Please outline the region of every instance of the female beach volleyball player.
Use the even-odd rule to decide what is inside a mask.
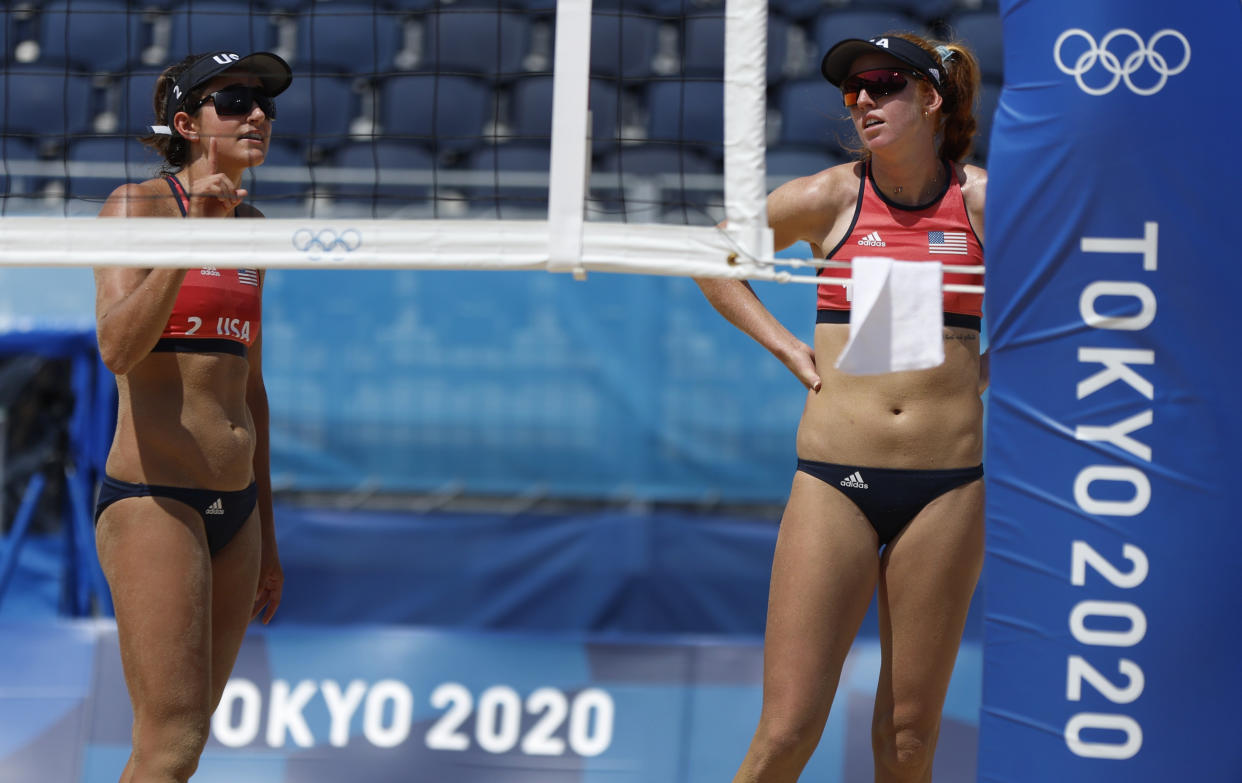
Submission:
[[[280,603],[283,579],[276,548],[270,491],[267,399],[261,373],[261,272],[205,266],[197,269],[96,269],[98,345],[103,361],[116,375],[119,397],[117,426],[96,511],[96,548],[113,597],[123,668],[134,712],[132,753],[121,776],[122,783],[185,781],[194,773],[208,736],[211,715],[231,672],[248,622],[261,613],[268,623]],[[244,170],[264,162],[275,116],[273,99],[292,82],[290,67],[276,55],[215,52],[189,57],[164,71],[155,84],[155,134],[143,140],[164,155],[163,176],[116,189],[104,204],[100,217],[234,218],[262,216],[238,187]]]
[[[772,570],[765,641],[763,704],[758,728],[734,781],[795,781],[822,735],[846,656],[877,588],[882,662],[872,724],[875,781],[930,781],[942,707],[983,555],[982,403],[988,372],[979,350],[981,295],[944,295],[945,363],[932,369],[853,377],[833,368],[848,338],[849,302],[843,286],[820,285],[813,349],[799,341],[771,315],[748,287],[740,281],[700,280],[700,286],[719,312],[781,359],[809,390],[796,441],[798,463],[778,537]],[[769,195],[768,212],[778,250],[802,239],[820,256],[844,260],[863,255],[981,265],[986,172],[961,162],[970,150],[976,126],[972,111],[979,78],[977,62],[967,48],[896,33],[869,40],[843,40],[825,54],[821,72],[841,90],[862,145],[860,160],[788,182]],[[949,282],[978,282],[978,278],[947,275]]]

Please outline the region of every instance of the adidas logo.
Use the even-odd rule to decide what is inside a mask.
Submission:
[[[203,512],[207,515],[222,515],[225,513],[223,507],[222,498],[218,498]]]
[[[841,486],[863,489],[868,489],[869,485],[865,483],[859,472],[855,471],[854,473],[839,482]]]
[[[857,245],[876,247],[885,247],[886,243],[881,238],[877,231],[873,231],[865,237],[857,241]]]
[[[213,276],[220,277],[220,272],[213,266],[209,266],[201,269],[201,274],[204,276]]]

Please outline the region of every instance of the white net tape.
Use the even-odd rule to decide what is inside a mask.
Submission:
[[[0,265],[174,267],[201,266],[279,268],[542,270],[557,272],[607,272],[733,278],[834,285],[850,283],[848,278],[815,276],[814,269],[849,266],[845,263],[773,258],[771,230],[767,227],[765,149],[768,8],[764,0],[728,0],[724,9],[723,127],[724,221],[728,228],[637,222],[641,208],[615,222],[600,221],[594,193],[623,186],[624,171],[590,171],[591,124],[591,41],[593,12],[591,0],[560,0],[556,7],[550,164],[547,171],[504,171],[505,187],[547,188],[546,220],[417,219],[367,216],[352,218],[283,217],[233,222],[224,231],[218,222],[140,218],[93,220],[84,218],[7,216],[0,220]],[[369,171],[328,166],[314,170],[314,181],[325,186],[382,185],[392,188],[445,187],[465,190],[497,184],[498,171],[430,168]],[[139,181],[150,174],[133,163],[70,160],[56,161],[4,160],[7,177],[113,177]],[[683,171],[645,177],[646,186],[658,191],[664,179],[686,189],[709,191],[722,185],[720,176]],[[264,183],[302,182],[307,167],[274,161],[260,169]],[[945,272],[982,274],[982,267],[946,267]],[[981,292],[983,287],[948,284],[948,291]],[[413,205],[406,212],[417,215],[427,212]]]

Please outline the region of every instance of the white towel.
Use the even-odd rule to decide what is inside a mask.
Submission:
[[[942,273],[942,263],[898,261],[886,258],[859,257],[852,260],[852,298],[849,339],[836,363],[838,369],[851,374],[874,374],[936,367],[944,363]]]

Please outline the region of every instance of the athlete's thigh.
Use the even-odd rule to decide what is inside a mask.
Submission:
[[[238,532],[212,559],[212,708],[218,703],[232,668],[250,620],[257,591],[260,562],[261,533],[257,507]]]
[[[838,490],[805,473],[797,472],[780,526],[772,568],[764,652],[764,711],[779,710],[797,715],[819,712],[826,716],[846,656],[874,593],[878,571],[877,536],[856,506]]]
[[[936,498],[920,512],[886,550],[882,559],[879,610],[880,632],[883,655],[880,686],[877,695],[877,711],[896,704],[938,715],[949,683],[969,607],[982,564],[984,544],[983,525],[984,492],[982,479],[956,488]]]
[[[111,589],[126,680],[135,706],[166,707],[207,706],[211,585],[210,560],[201,518],[193,508],[166,498],[140,497],[121,499],[104,510],[95,533],[100,560]]]

